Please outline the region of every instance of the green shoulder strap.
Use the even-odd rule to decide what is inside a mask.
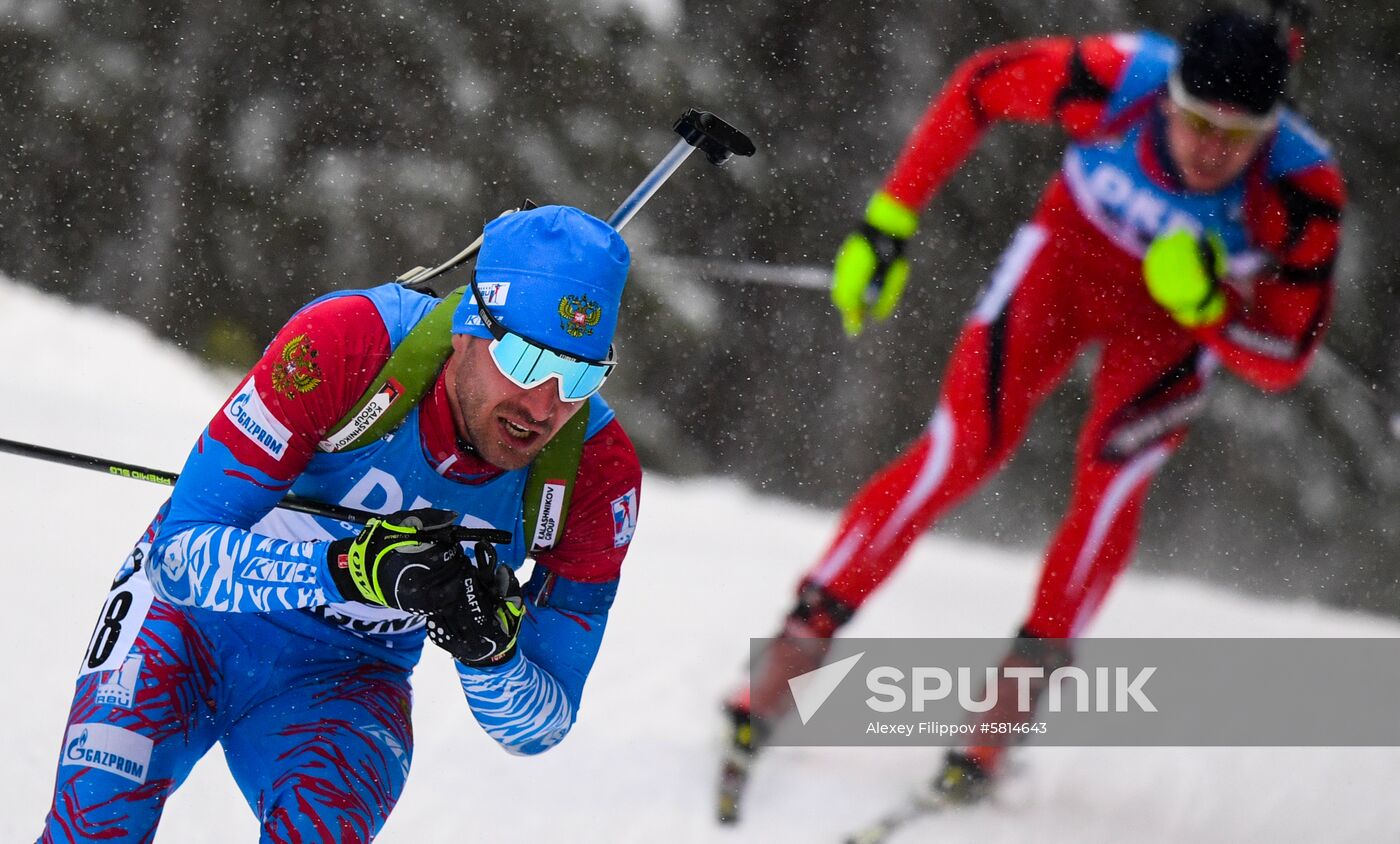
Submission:
[[[317,446],[324,452],[348,451],[374,443],[399,426],[428,391],[451,352],[451,320],[466,288],[462,286],[448,295],[409,331],[358,401]],[[543,449],[530,466],[524,494],[525,535],[531,539],[531,552],[552,547],[561,535],[581,459],[590,409],[586,403]]]
[[[590,404],[586,402],[542,450],[531,465],[524,493],[524,523],[532,552],[553,547],[561,533],[560,529],[565,522],[573,488],[580,463],[588,423]]]
[[[317,446],[320,450],[330,452],[353,450],[373,443],[397,427],[426,394],[451,351],[451,322],[453,314],[466,288],[462,287],[449,294],[409,331],[362,396]]]

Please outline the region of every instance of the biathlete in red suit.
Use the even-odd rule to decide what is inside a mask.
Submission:
[[[955,343],[933,417],[919,438],[866,484],[848,504],[829,548],[808,572],[768,660],[728,705],[735,718],[735,754],[752,754],[768,725],[791,705],[785,679],[816,666],[827,640],[894,570],[916,537],[1004,464],[1022,438],[1033,411],[1090,342],[1103,348],[1078,442],[1071,503],[1047,551],[1037,592],[1009,661],[1055,667],[1070,659],[1063,641],[1080,635],[1130,558],[1150,480],[1181,444],[1217,363],[1264,390],[1283,390],[1299,381],[1327,326],[1344,193],[1342,178],[1326,147],[1282,101],[1290,58],[1273,24],[1229,12],[1198,18],[1178,45],[1153,33],[1036,39],[989,48],[963,62],[923,116],[868,210],[864,225],[847,239],[836,259],[833,297],[851,334],[891,311],[909,272],[901,250],[924,206],[995,121],[1055,123],[1070,135],[1062,167],[1047,187],[1034,216],[1013,238]],[[1002,748],[972,747],[953,754],[937,786],[971,800],[984,793]]]

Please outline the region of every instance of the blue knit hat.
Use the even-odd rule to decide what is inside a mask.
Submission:
[[[630,263],[630,251],[618,232],[605,222],[569,206],[546,206],[512,213],[494,220],[486,226],[475,269],[476,281],[491,315],[508,329],[540,344],[590,360],[606,359],[613,338],[622,293]],[[491,335],[478,313],[478,306],[469,289],[454,314],[452,332],[490,339]]]

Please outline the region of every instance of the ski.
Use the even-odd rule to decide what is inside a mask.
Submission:
[[[733,748],[726,752],[721,768],[718,792],[718,820],[723,824],[731,824],[737,822],[740,812],[742,795],[748,779],[750,765],[753,757],[752,753],[737,748]]]
[[[982,804],[992,793],[993,781],[980,764],[963,752],[951,751],[948,756],[943,768],[937,778],[907,798],[904,803],[847,838],[848,844],[880,844],[914,821],[949,810]]]
[[[888,812],[873,822],[848,836],[845,840],[846,844],[884,844],[894,835],[914,821],[940,813],[959,804],[953,803],[941,792],[931,789],[909,795],[903,804]]]

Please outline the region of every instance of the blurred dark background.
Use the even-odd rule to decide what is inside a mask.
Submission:
[[[674,142],[668,126],[690,104],[714,111],[750,133],[761,151],[720,171],[692,160],[626,230],[637,256],[619,349],[626,362],[607,389],[653,472],[737,476],[757,489],[835,507],[926,423],[948,348],[984,277],[1059,161],[1065,139],[1051,128],[999,126],[930,207],[912,250],[914,280],[897,317],[854,343],[846,340],[821,288],[788,285],[827,263],[925,106],[957,61],[983,45],[1026,36],[1149,28],[1175,34],[1198,7],[1168,2],[1001,0],[847,3],[576,0],[340,0],[334,3],[231,0],[134,4],[13,0],[0,8],[0,271],[49,291],[139,318],[179,345],[222,365],[246,366],[292,309],[318,292],[385,282],[412,265],[439,263],[475,237],[484,222],[524,198],[577,205],[605,217]],[[1291,394],[1266,397],[1226,375],[1218,380],[1209,413],[1154,487],[1145,527],[1141,566],[1197,574],[1248,590],[1400,613],[1400,451],[1368,393],[1400,390],[1396,353],[1397,188],[1400,15],[1390,0],[1321,3],[1294,93],[1297,106],[1334,145],[1352,192],[1329,357]],[[1044,544],[1064,504],[1089,358],[1042,410],[1024,448],[1008,469],[942,527],[965,535],[1030,548]],[[762,525],[716,525],[716,532],[758,530]]]

